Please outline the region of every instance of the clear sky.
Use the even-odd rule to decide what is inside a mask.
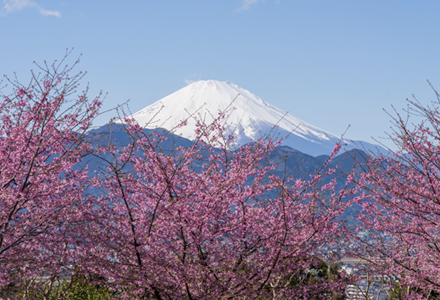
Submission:
[[[159,1],[65,0],[2,0],[0,14],[0,74],[12,75],[15,71],[22,82],[27,82],[33,62],[52,61],[63,57],[66,48],[74,47],[71,62],[83,53],[78,69],[89,72],[83,85],[89,82],[92,96],[102,90],[108,94],[105,104],[105,110],[130,99],[130,109],[134,112],[185,86],[190,81],[212,79],[233,82],[298,118],[340,136],[350,124],[346,137],[368,141],[383,136],[385,131],[389,132],[390,118],[382,109],[392,111],[391,104],[400,110],[406,106],[405,100],[415,94],[422,103],[428,103],[436,97],[427,83],[427,79],[440,90],[440,60],[439,56],[440,32],[440,0],[370,0],[366,1],[344,0],[220,0],[163,0]],[[113,114],[99,117],[96,124],[104,124]]]

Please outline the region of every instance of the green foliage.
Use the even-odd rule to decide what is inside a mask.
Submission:
[[[71,280],[51,281],[33,281],[27,280],[17,283],[12,283],[0,290],[0,299],[31,299],[40,300],[47,299],[54,300],[58,299],[73,300],[109,300],[115,298],[115,292],[112,291],[105,286],[106,282],[104,278],[100,278],[95,276],[87,277],[83,275],[74,275]]]
[[[6,299],[11,298],[15,295],[19,295],[21,289],[14,283],[10,283],[10,284],[1,288],[0,289],[0,299]]]
[[[406,300],[408,296],[408,294],[413,293],[417,294],[422,295],[424,299],[435,300],[440,300],[440,293],[437,292],[432,290],[427,291],[423,291],[422,289],[414,287],[406,286],[402,286],[397,282],[393,284],[393,288],[390,289],[390,293],[388,299],[391,300]]]
[[[98,279],[98,282],[101,281],[101,284],[92,283],[84,277],[68,287],[66,295],[66,299],[73,300],[101,300],[110,299],[114,297],[114,293],[103,285],[104,281],[102,278]],[[66,281],[63,285],[69,285]],[[96,279],[93,280],[96,281]]]

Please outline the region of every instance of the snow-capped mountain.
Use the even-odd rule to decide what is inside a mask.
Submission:
[[[248,91],[232,83],[212,80],[195,82],[169,95],[137,112],[130,116],[136,120],[140,125],[150,129],[157,128],[164,128],[192,141],[195,137],[196,122],[194,117],[210,122],[218,116],[218,112],[228,110],[228,133],[234,134],[236,143],[243,144],[269,133],[276,125],[278,134],[282,137],[288,135],[287,139],[283,141],[283,145],[289,146],[300,151],[314,156],[324,154],[330,154],[336,142],[340,141],[339,137],[303,121],[262,100],[262,99]],[[176,129],[183,120],[187,120],[187,125]],[[346,149],[354,148],[353,144],[348,143]]]

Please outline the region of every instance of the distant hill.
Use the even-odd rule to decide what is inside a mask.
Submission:
[[[311,174],[316,174],[317,170],[323,166],[324,162],[328,159],[327,155],[314,156],[307,154],[301,152],[288,146],[278,146],[269,158],[270,162],[278,165],[272,173],[282,179],[285,175],[303,179],[309,179]],[[336,173],[325,180],[324,184],[331,180],[336,177],[338,189],[343,187],[345,183],[347,174],[356,166],[355,159],[364,162],[367,154],[360,150],[354,149],[337,155],[327,166],[336,169]],[[99,128],[90,131],[88,138],[98,145],[105,145],[111,142],[120,150],[130,142],[130,138],[125,131],[125,124],[108,124]],[[167,141],[161,143],[161,151],[173,151],[177,146],[190,147],[193,142],[188,139],[175,135],[164,129],[144,129],[144,133],[148,135],[155,131],[167,137]],[[91,156],[85,159],[85,163],[89,165],[89,171],[91,172],[103,170],[106,166],[103,160]],[[351,223],[355,223],[353,219],[360,207],[356,206],[346,211],[342,217]],[[196,162],[193,166],[196,171],[201,167],[202,162]],[[108,153],[101,157],[112,161],[112,158]],[[96,194],[100,191],[94,191]],[[208,155],[208,150],[205,154]],[[217,149],[214,151],[221,151]]]

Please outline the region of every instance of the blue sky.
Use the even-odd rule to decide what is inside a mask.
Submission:
[[[66,48],[74,47],[71,62],[83,53],[78,69],[89,72],[83,84],[90,82],[91,97],[101,90],[108,93],[104,110],[130,99],[131,112],[136,111],[183,87],[189,82],[201,79],[212,79],[230,81],[250,91],[276,106],[307,122],[340,136],[350,123],[346,138],[372,141],[370,137],[378,138],[390,131],[390,118],[382,109],[391,110],[391,104],[400,110],[406,106],[405,100],[415,94],[420,101],[427,104],[436,97],[425,80],[428,80],[440,90],[440,69],[439,48],[440,38],[439,1],[391,0],[387,1],[321,0],[226,0],[218,1],[200,0],[124,1],[2,0],[0,14],[0,74],[12,75],[15,71],[21,81],[27,82],[33,62],[51,61],[62,58]],[[112,116],[112,112],[100,117],[96,124],[103,124]]]

